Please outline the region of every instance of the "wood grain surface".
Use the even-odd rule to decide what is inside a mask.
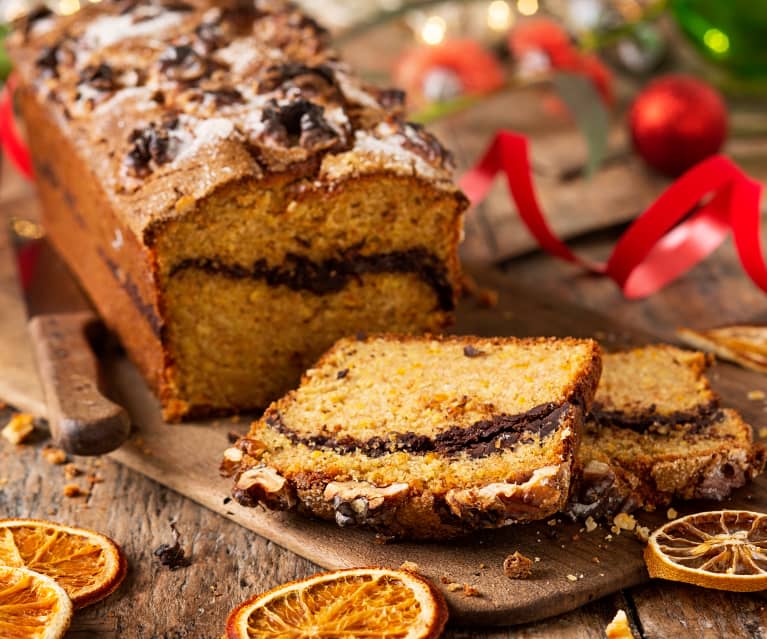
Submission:
[[[377,544],[373,535],[361,530],[341,530],[332,525],[285,514],[243,508],[228,500],[229,481],[218,478],[216,470],[230,430],[241,432],[247,424],[224,421],[172,426],[162,424],[158,405],[133,367],[121,358],[106,371],[117,397],[130,411],[137,430],[131,441],[113,455],[114,459],[326,568],[375,564],[395,567],[412,560],[446,592],[455,623],[475,625],[520,624],[563,613],[602,596],[646,581],[640,542],[630,533],[608,539],[605,527],[587,535],[579,526],[561,520],[553,526],[543,523],[485,532],[454,544]],[[456,332],[490,335],[566,334],[598,337],[611,348],[646,341],[649,336],[637,330],[627,330],[601,315],[559,302],[546,301],[514,285],[509,278],[483,271],[476,274],[479,284],[492,287],[501,293],[498,305],[493,309],[479,308],[473,300],[465,300],[459,308]],[[754,403],[748,400],[746,393],[764,380],[760,375],[723,364],[715,370],[714,379],[719,391],[753,420]],[[502,574],[503,557],[516,550],[539,559],[533,579],[513,582]],[[739,492],[729,506],[746,507],[767,503],[767,485],[759,482]],[[481,596],[468,596],[461,590],[452,593],[443,582],[467,584]],[[643,523],[656,526],[661,517],[642,515]],[[686,508],[693,510],[710,507],[693,503]],[[45,282],[52,285],[56,273],[50,273]],[[608,570],[607,566],[620,566],[620,570]]]

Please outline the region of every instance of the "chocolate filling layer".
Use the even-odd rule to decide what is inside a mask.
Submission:
[[[188,269],[197,269],[235,279],[251,278],[264,280],[269,286],[285,286],[296,291],[306,290],[318,295],[334,293],[343,290],[351,280],[366,274],[395,273],[414,273],[433,289],[438,299],[439,307],[446,312],[454,309],[453,289],[448,279],[445,266],[431,253],[423,248],[368,255],[350,255],[343,258],[330,258],[317,263],[304,256],[291,253],[287,255],[285,265],[270,267],[264,259],[256,260],[251,267],[234,264],[228,264],[215,258],[188,258],[173,267],[171,276]]]
[[[654,405],[649,406],[644,413],[631,415],[619,410],[604,410],[600,404],[595,403],[591,408],[590,417],[599,425],[630,429],[641,433],[647,431],[651,426],[658,425],[662,426],[691,425],[696,431],[707,427],[721,420],[723,415],[716,400],[706,404],[702,404],[690,411],[676,411],[672,413],[664,414],[657,413]]]
[[[371,457],[378,457],[392,452],[403,451],[418,455],[434,452],[450,457],[465,453],[475,458],[481,458],[514,446],[518,443],[532,443],[537,435],[541,441],[554,432],[573,405],[569,403],[557,404],[549,403],[534,407],[527,412],[513,415],[505,414],[494,415],[487,419],[478,421],[466,427],[454,426],[432,438],[411,432],[393,433],[386,437],[375,436],[366,440],[362,440],[349,436],[338,437],[328,433],[306,436],[299,435],[285,424],[280,413],[276,411],[266,417],[266,423],[296,444],[303,444],[311,448],[331,449],[342,454],[360,452]]]

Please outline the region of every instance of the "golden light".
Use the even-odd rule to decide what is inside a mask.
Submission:
[[[494,0],[488,5],[487,14],[487,22],[490,29],[497,31],[507,31],[511,26],[513,22],[513,14],[509,5],[505,0]]]
[[[517,9],[519,13],[525,16],[531,16],[535,14],[539,9],[538,0],[517,0]]]
[[[717,54],[723,54],[729,49],[730,45],[728,36],[723,32],[715,28],[710,28],[703,34],[703,42],[711,51]]]
[[[61,15],[70,15],[75,13],[80,10],[81,6],[79,0],[58,0],[56,12]]]
[[[445,37],[447,29],[447,23],[442,17],[435,15],[431,16],[425,21],[421,30],[421,38],[427,45],[436,45],[442,42]]]
[[[41,226],[29,220],[17,218],[13,218],[11,223],[14,233],[20,237],[27,239],[38,239],[44,236],[44,232]]]

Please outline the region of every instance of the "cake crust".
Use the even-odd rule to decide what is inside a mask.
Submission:
[[[362,525],[391,538],[447,539],[481,528],[492,528],[546,517],[560,510],[568,496],[572,467],[586,408],[590,405],[600,374],[599,348],[593,341],[568,339],[517,340],[509,338],[383,336],[341,340],[306,373],[299,388],[273,404],[247,435],[225,453],[222,471],[235,477],[233,495],[241,504],[296,511],[333,521],[342,526]],[[280,477],[266,493],[262,482],[253,488],[252,469],[260,476],[267,471]],[[539,370],[560,369],[548,383],[540,379]],[[455,381],[443,382],[433,368],[439,364]]]
[[[603,379],[586,422],[572,496],[567,509],[575,517],[608,516],[641,508],[653,510],[677,499],[723,499],[762,472],[765,464],[765,449],[753,440],[752,429],[735,410],[720,407],[720,400],[711,388],[705,372],[712,359],[703,353],[683,350],[669,345],[653,345],[629,351],[604,355]]]

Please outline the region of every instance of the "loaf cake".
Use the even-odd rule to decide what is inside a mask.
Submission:
[[[457,249],[466,199],[452,183],[451,157],[429,133],[405,120],[403,92],[373,88],[362,83],[328,45],[326,32],[292,5],[281,1],[118,0],[90,5],[71,17],[56,17],[41,8],[18,25],[8,44],[20,80],[17,94],[28,134],[48,238],[72,268],[99,311],[161,398],[166,419],[261,408],[298,382],[301,372],[339,337],[360,331],[437,332],[450,322],[460,276]]]
[[[392,538],[445,539],[473,530],[539,519],[557,512],[565,503],[585,409],[590,405],[600,374],[599,348],[593,340],[377,336],[342,339],[306,373],[299,388],[271,405],[247,435],[224,453],[223,471],[234,476],[233,497],[243,505],[302,512],[344,525],[364,525]]]
[[[677,499],[703,498],[721,500],[761,472],[765,461],[764,448],[753,442],[752,430],[735,410],[722,408],[704,373],[711,360],[704,354],[665,345],[653,345],[624,352],[604,354],[603,373],[585,429],[579,453],[579,469],[575,472],[573,493],[567,510],[576,517],[608,516],[641,508],[651,510]]]

